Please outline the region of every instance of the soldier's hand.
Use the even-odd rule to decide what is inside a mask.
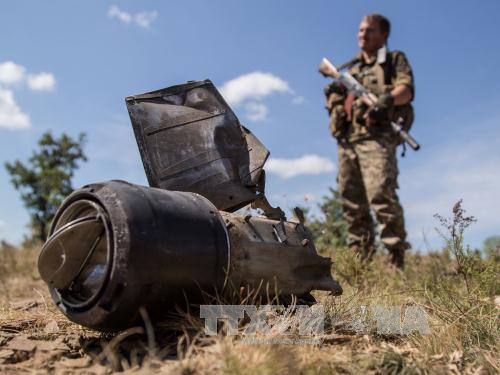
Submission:
[[[325,86],[324,91],[324,92],[327,97],[331,94],[334,93],[342,95],[345,95],[346,91],[346,89],[344,85],[340,82],[336,80]]]
[[[384,121],[388,119],[389,111],[394,105],[394,97],[391,93],[387,93],[379,96],[377,102],[369,110],[367,114],[366,122],[368,126],[378,122]]]

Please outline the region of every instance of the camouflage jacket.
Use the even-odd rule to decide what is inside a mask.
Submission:
[[[358,98],[354,99],[352,106],[346,105],[348,94],[343,87],[339,87],[338,83],[333,82],[325,88],[327,102],[326,106],[330,115],[330,132],[338,139],[353,141],[364,139],[383,137],[393,138],[389,123],[385,121],[367,128],[363,117],[368,109],[367,105]],[[388,52],[384,46],[378,52],[377,56],[370,61],[365,61],[360,53],[355,59],[356,63],[349,68],[349,73],[370,91],[376,95],[389,92],[396,86],[405,85],[411,89],[414,97],[415,92],[413,75],[411,67],[404,53],[399,51]],[[413,107],[409,104],[397,106],[389,113],[390,120],[395,121],[401,116],[405,121],[404,129],[408,130],[413,122]]]

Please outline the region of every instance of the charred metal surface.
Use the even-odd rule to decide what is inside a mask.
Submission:
[[[304,296],[314,289],[329,291],[336,295],[342,293],[339,285],[330,275],[331,261],[317,254],[309,233],[303,224],[235,214],[220,211],[207,199],[195,193],[169,191],[130,184],[121,180],[87,186],[76,191],[67,198],[57,213],[51,228],[49,238],[42,250],[38,265],[42,278],[47,282],[52,296],[59,308],[70,320],[91,328],[107,331],[126,328],[137,322],[140,306],[145,307],[153,318],[167,312],[177,304],[201,302],[202,293],[221,294],[242,287],[249,288],[264,297],[283,296]]]
[[[97,264],[100,260],[99,258],[106,258],[108,254],[106,240],[109,236],[108,221],[106,215],[98,204],[89,200],[81,200],[70,205],[66,211],[64,217],[59,220],[54,232],[41,251],[39,258],[39,271],[42,278],[49,286],[59,289],[66,289],[82,272],[86,264],[93,263]],[[88,252],[81,251],[84,247]]]
[[[192,82],[126,98],[126,102],[143,163],[150,186],[170,190],[195,192],[209,199],[219,209],[233,212],[254,200],[261,171],[269,153],[259,140],[247,129],[241,126],[238,119],[217,90],[210,80]]]
[[[215,206],[207,199],[199,195],[186,192],[175,192],[135,185],[120,181],[112,181],[107,183],[93,184],[76,191],[67,198],[58,211],[51,227],[49,238],[42,250],[38,265],[42,277],[48,284],[52,296],[61,311],[72,321],[96,329],[108,331],[125,328],[136,322],[139,309],[143,305],[152,315],[166,311],[177,302],[182,301],[188,296],[193,303],[201,298],[201,290],[211,293],[223,286],[228,265],[229,245],[225,226]],[[99,226],[90,231],[81,222],[101,223],[98,212],[102,213],[108,229],[102,233]],[[93,248],[98,241],[97,251]]]
[[[320,257],[317,253],[309,232],[302,224],[290,222],[272,220],[257,216],[243,216],[221,212],[227,226],[230,242],[230,260],[229,279],[234,288],[247,287],[258,290],[262,296],[291,295],[302,296],[315,289],[329,291],[334,295],[342,295],[342,287],[331,277],[331,258]]]
[[[255,199],[251,204],[252,209],[258,209],[262,210],[263,215],[270,219],[275,220],[286,220],[285,214],[280,207],[272,207],[265,195],[265,187],[266,175],[265,170],[262,170],[259,178],[258,187],[258,193]]]

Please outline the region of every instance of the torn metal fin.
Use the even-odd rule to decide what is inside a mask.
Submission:
[[[150,186],[170,190],[177,190],[197,193],[207,198],[220,210],[234,211],[255,200],[257,196],[257,185],[264,164],[270,153],[259,140],[247,129],[241,126],[238,119],[210,80],[195,81],[143,94],[126,97],[126,102],[143,163]]]
[[[250,206],[254,209],[258,209],[262,210],[263,215],[269,219],[276,220],[286,220],[285,212],[279,207],[272,207],[265,195],[265,187],[266,177],[265,170],[262,169],[259,178],[257,185],[258,187],[258,194],[255,200]]]

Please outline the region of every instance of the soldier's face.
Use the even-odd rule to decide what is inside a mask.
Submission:
[[[378,22],[370,22],[364,18],[359,26],[358,37],[358,45],[360,49],[368,53],[373,53],[383,46],[385,42],[387,37],[387,33],[382,33],[380,26]]]

